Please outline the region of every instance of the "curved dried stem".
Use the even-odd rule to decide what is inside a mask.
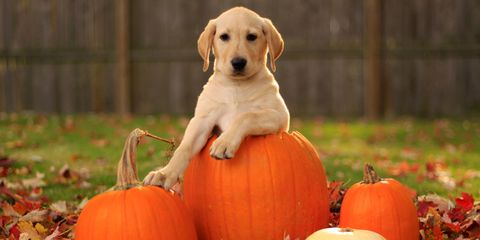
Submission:
[[[136,128],[129,134],[125,143],[122,155],[118,164],[117,171],[117,181],[116,188],[127,188],[141,184],[141,182],[138,177],[138,174],[136,166],[136,153],[137,147],[141,139],[146,136],[162,141],[169,143],[172,146],[174,146],[174,140],[169,140],[156,136],[138,128]]]
[[[364,167],[364,171],[363,182],[361,183],[368,184],[374,184],[381,181],[382,180],[377,174],[374,169],[371,165],[367,163]]]
[[[146,137],[147,136],[153,138],[157,140],[163,141],[170,144],[174,147],[175,147],[175,143],[174,140],[171,139],[171,140],[160,137],[157,136],[152,134],[147,131],[144,131]]]

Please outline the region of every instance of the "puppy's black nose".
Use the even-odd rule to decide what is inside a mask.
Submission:
[[[231,61],[231,63],[235,71],[242,71],[245,67],[247,63],[247,61],[246,59],[237,57],[238,58],[233,58]]]

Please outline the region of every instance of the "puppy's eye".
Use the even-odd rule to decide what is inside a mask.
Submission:
[[[220,35],[220,39],[223,41],[228,41],[230,38],[228,34],[225,33]]]
[[[247,38],[248,41],[255,41],[257,38],[258,37],[254,34],[248,34],[246,38]]]

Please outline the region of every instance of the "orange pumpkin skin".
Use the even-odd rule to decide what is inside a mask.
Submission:
[[[393,179],[379,179],[379,181],[374,183],[355,183],[346,193],[341,207],[339,227],[346,228],[345,227],[369,230],[380,234],[389,240],[419,240],[419,224],[417,216],[416,208],[411,198],[410,192],[404,185]]]
[[[75,230],[75,239],[79,240],[132,239],[152,240],[156,239],[169,240],[173,239],[190,240],[197,239],[194,226],[191,217],[187,211],[185,205],[178,197],[173,195],[158,187],[146,186],[144,187],[136,187],[126,190],[119,190],[107,192],[96,196],[89,201],[80,214]]]
[[[139,181],[136,166],[136,148],[142,137],[147,136],[164,141],[168,141],[136,128],[128,137],[117,170],[117,183],[114,189],[98,195],[91,199],[84,207],[78,219],[75,229],[75,240],[128,240],[133,239],[150,240],[197,240],[193,218],[179,197],[158,187],[150,186],[143,186]]]
[[[282,133],[263,136],[252,136],[245,138],[234,158],[227,160],[217,160],[210,157],[209,152],[210,147],[215,138],[210,139],[206,146],[197,156],[193,158],[186,172],[184,180],[184,198],[193,215],[199,239],[236,239],[284,239],[288,236],[292,239],[304,239],[316,230],[327,227],[329,212],[326,178],[323,166],[313,146],[300,133],[294,132],[292,134]]]

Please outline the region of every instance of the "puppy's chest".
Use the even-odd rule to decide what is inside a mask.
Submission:
[[[217,125],[222,131],[230,127],[230,126],[237,116],[241,114],[246,112],[253,111],[252,105],[250,104],[240,103],[236,102],[232,102],[232,103],[225,104],[221,107],[223,108],[219,117]]]

